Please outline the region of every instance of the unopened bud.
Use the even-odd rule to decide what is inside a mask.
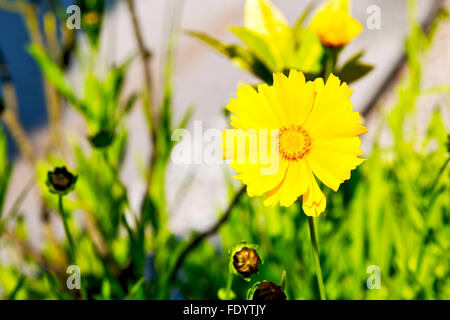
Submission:
[[[288,298],[287,297],[282,288],[278,285],[272,282],[268,281],[261,281],[257,286],[253,293],[252,301],[253,300],[265,301],[272,300],[285,300]]]

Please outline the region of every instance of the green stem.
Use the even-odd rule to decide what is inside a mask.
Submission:
[[[227,283],[226,289],[227,299],[228,300],[230,300],[232,295],[231,296],[231,291],[233,279],[233,275],[230,271],[229,273]]]
[[[67,217],[63,206],[63,196],[59,194],[59,208],[62,219],[65,232],[67,239],[69,243],[69,252],[71,261],[73,264],[77,264],[76,261],[75,251],[74,246],[74,242],[72,237],[70,231],[67,221]]]
[[[430,186],[427,191],[428,194],[432,194],[432,193],[437,185],[438,185],[439,180],[442,175],[450,162],[450,157],[448,157],[438,172],[438,173]]]
[[[63,195],[59,195],[59,208],[62,219],[65,232],[67,239],[69,243],[69,253],[71,261],[72,264],[77,265],[76,259],[74,242],[68,225],[66,213],[65,214],[63,203]],[[84,286],[80,289],[81,297],[84,301],[88,299],[88,295]]]
[[[337,56],[337,52],[336,49],[326,49],[325,58],[324,75],[324,79],[322,79],[326,82],[330,74],[334,72],[336,65]]]
[[[315,229],[314,222],[314,218],[310,216],[308,216],[309,227],[313,252],[313,255],[316,271],[317,280],[319,289],[320,297],[321,300],[326,300],[325,286],[324,286],[321,268],[320,264],[318,248]]]

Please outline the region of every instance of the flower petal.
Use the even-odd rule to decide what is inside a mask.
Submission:
[[[312,173],[310,173],[309,185],[309,189],[303,196],[303,202],[302,206],[303,210],[306,215],[316,217],[320,215],[325,210],[326,204],[326,199],[324,195],[321,191]]]
[[[367,128],[360,124],[360,117],[358,112],[352,112],[353,106],[349,100],[352,92],[348,87],[346,83],[340,84],[339,78],[331,74],[324,87],[321,80],[316,81],[316,91],[317,93],[312,110],[307,120],[304,125],[305,130],[309,133],[313,140],[334,139],[356,136],[367,132]]]
[[[271,190],[267,193],[265,198],[264,205],[269,206],[273,206],[279,202],[281,206],[289,207],[302,195],[306,192],[310,184],[311,174],[304,161],[290,161],[288,169],[287,169],[285,178],[275,188]]]
[[[278,167],[271,171],[268,166],[256,165],[229,165],[241,174],[234,177],[240,180],[247,185],[247,192],[250,197],[256,196],[260,196],[279,185],[286,176],[288,166],[288,162],[280,157]],[[265,174],[263,173],[268,172]]]
[[[312,149],[306,160],[315,175],[327,186],[335,191],[337,191],[341,183],[346,180],[350,179],[350,172],[363,162],[365,160],[352,155],[326,150],[316,149]]]
[[[288,77],[281,73],[274,74],[274,82],[273,86],[277,92],[283,107],[283,111],[288,121],[288,125],[302,125],[306,120],[312,108],[315,96],[315,83],[310,81],[306,82],[303,73],[297,71],[292,69]]]
[[[229,104],[225,107],[233,114],[231,117],[231,123],[232,127],[245,129],[254,128],[254,129],[261,128],[269,129],[272,128],[280,128],[281,124],[276,116],[273,112],[271,107],[264,95],[258,93],[254,88],[249,85],[240,86],[237,91],[237,99],[230,99]]]

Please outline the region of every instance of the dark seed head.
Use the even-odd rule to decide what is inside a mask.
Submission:
[[[238,273],[244,277],[249,277],[253,274],[258,272],[258,267],[260,263],[261,265],[261,260],[256,250],[248,247],[244,247],[236,252],[233,257],[233,265],[235,269]]]
[[[271,300],[284,300],[288,299],[282,288],[278,285],[272,282],[268,281],[264,281],[260,283],[259,284],[253,293],[253,297],[252,300],[266,301]]]
[[[52,193],[55,193],[64,195],[71,191],[75,184],[77,177],[75,176],[66,169],[66,167],[57,167],[52,171],[48,171],[47,181],[47,185]]]

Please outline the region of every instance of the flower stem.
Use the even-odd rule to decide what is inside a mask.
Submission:
[[[233,275],[230,271],[229,273],[227,283],[226,291],[227,299],[227,300],[231,300],[231,291],[233,279]]]
[[[316,271],[317,280],[319,289],[320,297],[321,300],[326,300],[325,286],[324,286],[321,268],[320,264],[318,248],[315,229],[314,222],[314,218],[310,216],[308,216],[309,227],[310,231],[311,241],[313,251],[313,255]]]
[[[76,264],[76,258],[75,253],[74,244],[67,221],[67,217],[64,210],[63,203],[63,196],[59,194],[59,208],[62,219],[65,232],[67,239],[69,243],[69,251],[71,262],[71,263]]]
[[[322,79],[326,82],[330,74],[335,72],[337,56],[337,51],[334,49],[327,48],[329,49],[326,49],[325,57],[324,74],[324,79]]]

